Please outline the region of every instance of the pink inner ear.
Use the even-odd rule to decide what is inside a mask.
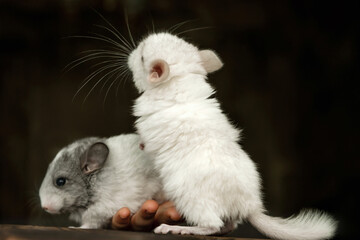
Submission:
[[[152,72],[150,76],[150,79],[155,79],[159,78],[159,76],[157,72]]]
[[[161,63],[156,63],[158,64],[154,65],[151,71],[151,76],[152,76],[156,77],[155,76],[159,78],[162,76],[163,72],[163,65],[162,67]]]

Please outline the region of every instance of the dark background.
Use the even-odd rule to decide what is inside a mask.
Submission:
[[[105,94],[109,84],[101,90],[102,83],[83,101],[95,82],[84,88],[76,98],[72,100],[83,79],[96,68],[91,68],[97,61],[81,65],[68,73],[61,71],[68,63],[80,56],[81,51],[107,47],[105,43],[89,39],[63,38],[76,35],[89,35],[91,31],[111,36],[93,24],[107,25],[94,10],[98,11],[128,38],[123,9],[127,9],[130,27],[134,37],[137,41],[152,28],[153,22],[156,30],[166,29],[182,21],[193,20],[180,28],[178,32],[200,27],[213,27],[209,29],[184,33],[183,37],[203,49],[210,48],[218,52],[225,64],[223,69],[211,75],[209,81],[217,90],[216,96],[222,104],[222,108],[235,125],[243,129],[242,145],[257,164],[263,180],[265,204],[271,215],[285,217],[297,212],[302,208],[318,208],[333,214],[340,222],[338,240],[354,237],[359,224],[358,196],[359,170],[358,152],[359,144],[359,89],[356,85],[359,80],[359,4],[355,1],[254,1],[170,1],[160,0],[150,1],[140,0],[124,2],[114,0],[98,1],[48,1],[42,0],[12,1],[0,2],[0,41],[1,57],[0,74],[1,78],[0,125],[1,136],[0,155],[0,223],[55,225],[70,225],[63,218],[42,213],[37,197],[37,193],[48,164],[59,149],[76,139],[88,136],[109,136],[134,131],[131,105],[137,93],[130,80],[120,82],[111,89],[104,104]],[[232,235],[242,237],[262,236],[247,223]]]

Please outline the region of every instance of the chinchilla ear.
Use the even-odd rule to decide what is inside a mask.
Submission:
[[[109,153],[109,149],[106,144],[105,144],[101,142],[97,142],[90,146],[89,148],[82,157],[81,156],[80,163],[81,169],[84,174],[89,174],[98,170],[102,168],[104,164],[107,159]]]
[[[150,72],[148,76],[148,81],[151,83],[158,83],[164,81],[169,75],[169,66],[167,62],[161,59],[157,59],[159,60],[154,60],[151,64],[151,68]]]
[[[204,67],[208,74],[209,73],[210,73],[220,69],[223,65],[222,61],[220,59],[214,51],[210,50],[200,50],[199,52],[202,62],[203,67]]]

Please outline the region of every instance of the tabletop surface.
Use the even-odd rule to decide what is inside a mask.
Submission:
[[[238,238],[230,237],[204,236],[193,236],[189,235],[185,236],[177,235],[157,235],[153,233],[107,230],[100,229],[96,230],[92,229],[75,229],[59,227],[31,226],[29,225],[0,225],[0,239],[5,240],[37,240],[52,239],[79,240],[83,239],[90,240],[104,240],[102,239],[113,240],[131,239],[140,240],[144,239],[151,240],[196,240],[200,239],[205,240],[259,240],[261,239]]]

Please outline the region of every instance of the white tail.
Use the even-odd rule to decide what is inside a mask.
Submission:
[[[325,213],[319,211],[313,210],[303,210],[297,216],[293,216],[286,219],[268,216],[261,212],[255,213],[250,215],[248,219],[253,226],[257,228],[260,232],[270,237],[275,239],[288,240],[314,240],[329,239],[333,237],[336,231],[337,223],[332,217]]]

